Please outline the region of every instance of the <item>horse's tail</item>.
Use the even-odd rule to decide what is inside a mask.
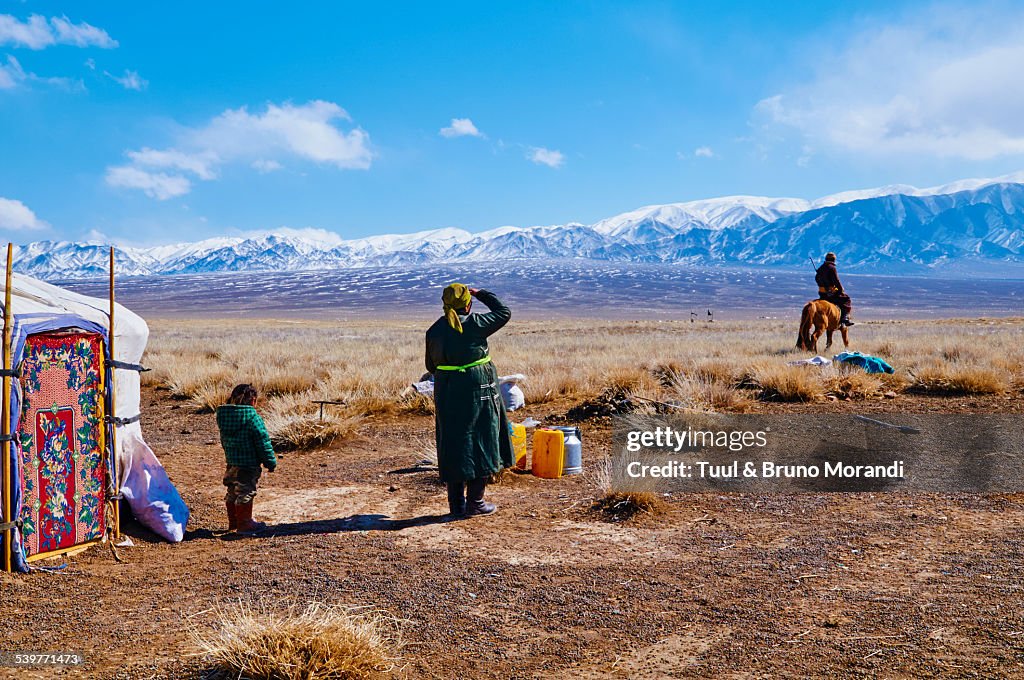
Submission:
[[[808,351],[811,349],[810,330],[812,323],[812,313],[811,309],[813,303],[809,302],[803,308],[796,347],[799,349]]]

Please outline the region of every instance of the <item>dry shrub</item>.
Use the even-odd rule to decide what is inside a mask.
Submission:
[[[712,383],[718,383],[733,386],[739,382],[740,372],[735,364],[729,362],[718,360],[707,360],[709,361],[696,362],[690,375]]]
[[[959,346],[948,346],[942,350],[942,356],[945,361],[955,363],[960,360],[963,349]]]
[[[840,370],[835,373],[824,378],[823,382],[826,393],[846,399],[862,399],[876,396],[882,391],[883,385],[882,381],[873,375],[865,373],[861,368],[854,370]]]
[[[1002,356],[996,357],[991,361],[992,369],[1006,374],[1013,383],[1024,383],[1024,355],[1018,355],[1016,356]]]
[[[561,367],[552,367],[545,369],[534,369],[528,373],[528,379],[521,385],[527,403],[536,404],[547,403],[562,397],[572,397],[581,395],[582,391],[580,381],[572,369]]]
[[[191,630],[191,637],[198,651],[225,678],[249,678],[256,680],[308,679],[355,680],[391,677],[400,659],[401,642],[396,620],[377,612],[363,612],[350,608],[314,603],[302,607],[294,605],[275,610],[239,603],[214,610],[218,621],[212,631]]]
[[[197,392],[219,384],[227,384],[230,379],[230,373],[227,368],[219,365],[194,362],[180,361],[169,374],[165,382],[173,397],[181,399],[191,399]]]
[[[159,371],[152,369],[148,363],[145,366],[150,369],[140,373],[140,384],[145,387],[159,387],[166,386],[167,378],[163,371]],[[151,353],[146,356],[147,362],[160,362],[163,358],[159,355],[155,355]]]
[[[611,459],[606,457],[603,462],[594,468],[594,480],[600,494],[594,501],[593,508],[615,522],[629,519],[639,514],[656,514],[664,510],[666,506],[658,491],[660,479],[651,477],[632,478],[621,483],[616,480],[612,473],[613,464]]]
[[[306,373],[283,372],[279,373],[272,370],[265,370],[252,377],[251,382],[262,394],[270,397],[302,393],[315,387],[318,381],[316,376]]]
[[[314,391],[327,396],[317,398],[343,401],[354,411],[367,415],[395,414],[404,410],[402,406],[403,394],[411,383],[402,380],[401,373],[391,365],[364,366],[358,370],[332,373],[324,380],[319,383]]]
[[[209,384],[198,387],[194,390],[190,400],[199,413],[212,413],[220,406],[226,404],[230,394],[231,390],[221,384]]]
[[[761,399],[769,401],[802,402],[815,401],[823,396],[823,386],[817,368],[812,366],[797,366],[761,364],[752,369],[751,378],[760,390]]]
[[[403,395],[397,405],[398,412],[407,414],[422,415],[433,415],[435,412],[435,404],[433,399],[413,391]]]
[[[651,374],[657,379],[660,384],[667,387],[672,385],[673,378],[678,375],[684,373],[683,367],[677,362],[673,361],[658,363],[652,366],[650,370]]]
[[[675,375],[672,384],[676,397],[681,398],[689,408],[700,410],[726,410],[736,412],[744,412],[750,409],[751,405],[750,400],[744,392],[730,384],[715,381],[699,374],[688,376]]]
[[[869,353],[883,357],[891,357],[897,354],[898,350],[894,341],[886,340],[875,345],[873,350]]]
[[[311,402],[318,397],[308,394],[283,396],[270,401],[265,418],[267,428],[275,447],[283,450],[308,449],[329,445],[339,438],[343,438],[354,433],[362,422],[363,417],[347,408],[331,405],[326,405],[321,419],[319,405]]]
[[[961,343],[943,345],[941,353],[942,357],[946,362],[967,365],[976,365],[984,360],[985,348]]]
[[[611,372],[604,386],[617,390],[625,392],[635,391],[642,388],[650,382],[650,378],[648,372],[635,368],[621,368]]]
[[[882,385],[885,391],[901,392],[907,389],[910,384],[909,380],[902,374],[898,372],[891,374],[877,374],[876,376]]]
[[[1009,386],[1004,376],[994,370],[960,365],[933,365],[918,369],[912,391],[945,396],[999,394],[1005,392]]]
[[[648,491],[624,491],[607,493],[596,501],[595,507],[602,512],[616,520],[622,520],[629,519],[639,514],[656,514],[664,510],[666,504],[656,493]]]

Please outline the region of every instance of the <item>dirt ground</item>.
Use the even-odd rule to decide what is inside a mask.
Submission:
[[[1024,496],[853,494],[810,495],[680,494],[668,499],[664,512],[618,521],[592,508],[598,485],[592,473],[556,481],[511,474],[488,492],[501,509],[493,517],[444,522],[445,498],[435,472],[401,472],[431,452],[433,429],[431,417],[378,418],[352,439],[327,450],[286,455],[274,474],[264,474],[255,514],[276,526],[260,538],[223,537],[223,459],[213,419],[158,391],[143,392],[144,432],[193,512],[185,542],[165,544],[132,522],[124,527],[136,546],[121,550],[121,564],[102,546],[70,559],[63,570],[0,577],[1,651],[82,651],[87,666],[65,673],[105,678],[201,678],[206,666],[190,646],[188,629],[212,626],[212,605],[239,600],[317,600],[382,609],[403,622],[405,678],[929,677],[1024,677]],[[1024,395],[946,400],[917,397],[823,405],[838,411],[1024,412]],[[610,443],[608,423],[597,419],[584,426],[585,457],[595,460]],[[574,404],[555,402],[527,410],[537,418],[558,416]],[[804,407],[765,403],[763,411],[802,411]],[[8,677],[54,677],[53,671],[28,672]]]

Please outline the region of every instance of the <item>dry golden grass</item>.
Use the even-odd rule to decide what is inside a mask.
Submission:
[[[750,376],[759,389],[761,398],[770,401],[801,402],[815,401],[823,397],[823,385],[820,368],[808,366],[795,366],[761,363],[754,366]]]
[[[919,370],[914,376],[912,391],[947,396],[999,394],[1006,392],[1010,385],[1005,373],[982,367],[955,364],[927,366]]]
[[[748,410],[752,401],[747,392],[734,386],[731,376],[725,380],[716,380],[710,373],[702,372],[698,369],[689,375],[676,374],[671,377],[671,386],[682,401],[682,405],[692,410],[743,412]]]
[[[881,398],[883,392],[914,390],[943,394],[993,394],[1024,384],[1024,319],[916,321],[859,324],[851,331],[852,349],[884,357],[898,369],[895,375],[870,376],[844,369],[788,366],[786,362],[810,356],[792,347],[795,322],[758,321],[691,324],[682,322],[561,320],[551,323],[515,320],[491,339],[491,352],[500,373],[523,373],[527,402],[534,405],[558,399],[581,401],[594,398],[606,390],[677,404],[680,408],[742,412],[757,398],[814,402],[830,395],[853,399]],[[353,432],[364,419],[388,414],[431,413],[431,401],[411,394],[408,387],[423,375],[423,333],[433,318],[401,321],[154,321],[146,363],[155,370],[143,375],[147,384],[162,386],[204,411],[217,407],[236,383],[252,382],[261,390],[273,437],[294,446],[318,445]],[[327,425],[312,417],[315,399],[345,401],[344,407],[327,407]]]
[[[601,511],[618,519],[627,519],[641,513],[655,514],[663,510],[666,504],[656,493],[645,491],[634,492],[630,491],[607,493],[598,499],[596,505]]]
[[[666,504],[657,491],[658,480],[650,477],[625,478],[613,472],[614,463],[611,458],[605,458],[602,464],[595,467],[594,481],[599,493],[592,508],[615,521],[627,520],[639,514],[656,514],[665,508]]]
[[[280,396],[270,401],[265,413],[265,422],[275,448],[281,450],[308,449],[328,445],[355,432],[362,421],[361,417],[347,409],[336,411],[339,407],[326,404],[321,417],[320,405],[312,402],[318,396],[314,393],[300,393]]]
[[[241,603],[215,610],[217,621],[212,631],[191,630],[191,636],[199,654],[212,664],[213,670],[225,678],[245,677],[254,680],[288,680],[292,679],[355,680],[391,677],[398,664],[401,645],[396,621],[377,612],[360,612],[352,609],[315,603],[304,606],[293,605],[275,609]]]
[[[868,374],[856,367],[851,366],[835,369],[823,377],[823,382],[825,394],[844,399],[863,399],[878,396],[886,391],[885,384],[877,375]]]

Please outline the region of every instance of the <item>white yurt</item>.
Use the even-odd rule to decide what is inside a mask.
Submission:
[[[2,457],[0,496],[1,570],[29,571],[38,560],[71,553],[98,542],[115,539],[120,531],[120,510],[125,504],[138,521],[169,542],[181,542],[190,512],[154,453],[144,440],[140,423],[140,364],[149,334],[147,323],[139,316],[109,300],[87,297],[26,276],[14,274],[0,296],[8,324],[5,333],[3,412]]]

